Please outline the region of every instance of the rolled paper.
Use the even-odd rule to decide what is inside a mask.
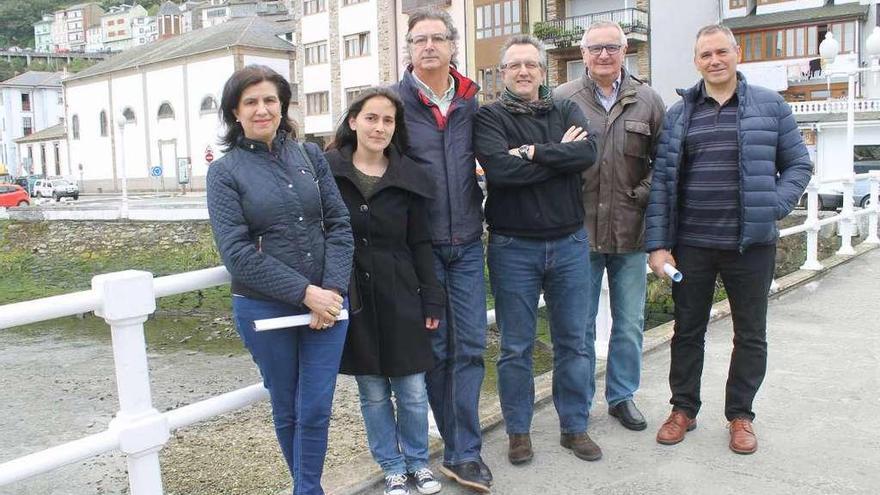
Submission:
[[[254,321],[254,327],[256,331],[261,331],[278,329],[309,325],[311,318],[310,314],[295,315],[272,318],[257,320]],[[342,309],[335,320],[348,320],[348,310]]]
[[[672,281],[677,283],[682,281],[683,277],[682,273],[678,271],[675,267],[668,263],[665,263],[663,267],[664,273],[669,276]]]

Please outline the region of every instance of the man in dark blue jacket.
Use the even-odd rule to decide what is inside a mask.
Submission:
[[[405,118],[410,144],[407,155],[426,170],[434,182],[434,198],[429,206],[435,266],[439,280],[447,292],[447,311],[432,339],[435,366],[425,375],[430,404],[445,446],[441,472],[462,484],[479,491],[488,492],[493,475],[481,458],[481,433],[478,409],[481,386],[485,373],[483,356],[487,323],[482,236],[481,191],[477,183],[472,138],[473,117],[478,107],[476,99],[477,85],[454,69],[458,32],[447,13],[439,10],[423,10],[410,15],[406,40],[407,54],[411,62],[397,88],[406,108]]]
[[[685,275],[681,282],[673,285],[675,324],[671,347],[670,380],[672,412],[657,434],[658,443],[672,445],[683,440],[686,432],[694,429],[700,405],[700,384],[704,352],[704,341],[716,278],[720,274],[730,302],[734,332],[734,345],[726,387],[725,414],[730,424],[730,450],[743,455],[757,451],[757,441],[752,427],[754,398],[765,374],[767,361],[766,318],[769,287],[773,279],[778,231],[775,224],[792,210],[809,181],[812,165],[790,109],[777,92],[750,84],[735,70],[740,51],[733,34],[725,26],[709,25],[698,31],[694,63],[703,77],[697,85],[681,93],[682,99],[667,112],[657,154],[646,219],[646,244],[651,269],[660,277],[667,262]]]

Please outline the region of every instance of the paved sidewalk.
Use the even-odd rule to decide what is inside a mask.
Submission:
[[[603,447],[604,459],[592,463],[581,461],[559,446],[558,421],[551,403],[536,411],[532,433],[536,459],[529,465],[514,468],[506,460],[507,439],[502,424],[484,437],[484,458],[495,473],[494,495],[622,494],[876,494],[880,493],[880,431],[877,426],[880,407],[880,252],[876,249],[771,302],[768,327],[769,355],[768,372],[755,404],[759,452],[750,456],[736,455],[727,449],[728,434],[723,413],[723,396],[732,339],[731,319],[726,318],[711,324],[708,335],[702,395],[703,405],[696,430],[677,446],[661,446],[654,439],[657,429],[670,410],[667,376],[669,365],[668,344],[645,357],[642,388],[636,399],[650,423],[644,432],[629,432],[608,416],[603,387],[599,387],[591,416],[590,435]],[[443,495],[473,494],[441,476],[444,483]],[[381,494],[382,490],[376,487],[362,493]]]

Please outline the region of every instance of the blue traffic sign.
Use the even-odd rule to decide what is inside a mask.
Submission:
[[[156,177],[161,177],[162,175],[163,170],[161,166],[154,166],[150,168],[150,172],[151,176]]]

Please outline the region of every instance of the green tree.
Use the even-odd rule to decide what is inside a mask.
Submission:
[[[0,4],[0,46],[6,47],[10,46],[33,47],[33,41],[34,35],[33,24],[41,19],[43,13],[51,13],[67,2],[63,0],[2,0]]]

